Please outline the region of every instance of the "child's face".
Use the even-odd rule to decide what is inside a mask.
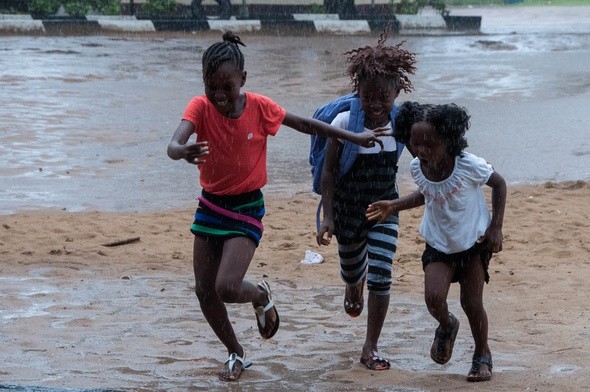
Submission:
[[[447,152],[447,143],[435,130],[432,124],[425,122],[417,122],[412,125],[411,130],[410,144],[413,152],[420,161],[423,168],[438,170],[440,170],[448,164],[450,155]]]
[[[204,80],[205,94],[208,99],[221,114],[227,117],[231,117],[230,115],[234,110],[237,101],[240,95],[240,89],[245,83],[246,77],[246,73],[240,70],[235,64],[230,61],[224,61],[214,73]]]
[[[399,91],[391,79],[383,77],[377,77],[364,80],[359,83],[358,91],[362,107],[365,114],[365,127],[372,129],[386,125],[390,121],[389,114],[399,93]]]

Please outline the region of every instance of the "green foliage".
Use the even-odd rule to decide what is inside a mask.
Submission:
[[[322,14],[327,13],[323,4],[313,3],[312,3],[309,8],[308,12],[312,14]]]
[[[88,0],[89,5],[91,6],[93,10],[100,14],[105,15],[118,15],[121,13],[121,9],[120,0]]]
[[[398,4],[392,3],[393,7],[393,12],[396,14],[417,14],[419,10],[421,10],[425,5],[427,0],[401,0]]]
[[[91,9],[100,14],[105,15],[118,15],[121,13],[120,4],[120,0],[28,0],[28,6],[30,14],[40,17],[47,17],[55,14],[61,5],[63,5],[65,11],[70,15],[76,17],[84,17]]]
[[[65,10],[70,16],[77,17],[81,17],[86,15],[90,9],[90,5],[89,5],[87,0],[62,0],[62,4]]]
[[[148,2],[143,5],[141,9],[142,13],[149,15],[158,16],[163,16],[175,14],[177,10],[177,4],[175,0],[148,0]]]
[[[59,0],[29,0],[28,3],[29,12],[34,16],[43,17],[47,17],[54,14],[58,11],[61,1]]]

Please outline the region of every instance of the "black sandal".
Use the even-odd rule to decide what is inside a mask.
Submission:
[[[435,332],[435,336],[430,353],[432,360],[440,364],[446,364],[452,356],[453,348],[460,324],[458,319],[451,313],[449,313],[452,323],[452,328],[448,331],[444,331],[440,325],[437,328]]]
[[[476,382],[487,381],[491,380],[492,376],[492,370],[493,366],[491,353],[490,355],[473,355],[472,366],[467,376],[467,381],[472,382]],[[481,372],[481,365],[485,364],[488,368],[488,372]]]

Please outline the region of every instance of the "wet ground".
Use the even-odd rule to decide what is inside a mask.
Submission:
[[[222,361],[219,345],[208,329],[195,330],[195,320],[204,325],[196,306],[186,253],[191,249],[164,252],[161,237],[150,243],[148,234],[170,231],[182,218],[166,221],[160,216],[153,226],[144,223],[139,255],[133,262],[118,263],[127,250],[108,251],[106,266],[103,248],[67,255],[79,245],[57,228],[45,236],[65,238],[66,246],[41,253],[33,242],[23,241],[25,274],[12,272],[6,256],[0,283],[5,300],[0,311],[5,327],[2,378],[7,384],[89,386],[143,391],[278,390],[301,391],[357,391],[360,382],[366,391],[423,391],[413,385],[431,385],[434,377],[437,389],[472,390],[463,380],[473,347],[465,322],[452,362],[442,368],[430,362],[427,355],[432,336],[432,321],[417,290],[417,277],[396,275],[396,296],[392,297],[389,319],[396,327],[384,329],[381,340],[394,368],[391,372],[369,373],[358,364],[358,344],[364,336],[364,322],[352,323],[342,312],[342,289],[339,282],[319,290],[317,282],[299,282],[295,265],[274,287],[283,313],[280,335],[269,341],[258,340],[250,307],[241,306],[233,318],[255,366],[247,371],[242,383],[227,385],[214,377]],[[219,36],[211,34],[131,37],[0,37],[0,213],[41,208],[80,210],[144,211],[177,208],[192,209],[198,188],[193,166],[167,159],[165,149],[185,105],[193,95],[202,93],[199,62],[202,51]],[[406,37],[406,46],[419,54],[414,94],[399,97],[426,102],[454,102],[467,106],[473,116],[469,150],[486,157],[511,183],[590,178],[589,166],[590,30],[583,29],[590,13],[550,13],[552,22],[543,23],[536,14],[513,18],[510,27],[488,24],[484,14],[483,36]],[[348,90],[341,51],[375,42],[376,37],[286,37],[245,35],[249,90],[267,94],[294,113],[310,115],[317,106]],[[554,316],[567,308],[565,299],[545,312],[525,306],[515,320],[497,320],[494,332],[496,382],[476,387],[486,391],[527,390],[530,384],[554,390],[561,381],[582,380],[576,386],[588,385],[585,363],[587,328],[564,346],[565,326],[584,323],[584,307],[575,307],[578,318]],[[562,259],[579,250],[558,238],[547,240],[545,234],[571,235],[567,225],[552,233],[534,232],[520,241],[540,258],[529,275],[514,262],[509,272],[499,265],[496,279],[511,282],[490,287],[489,313],[503,316],[528,296],[542,303],[583,291],[584,272],[556,262],[543,263],[543,254],[563,252]],[[308,192],[310,180],[307,162],[308,137],[284,128],[270,143],[268,193]],[[293,222],[277,222],[268,226],[283,239],[267,252],[284,256],[301,237],[290,238],[279,231]],[[42,388],[0,385],[0,390],[47,392]],[[298,199],[280,207],[310,212],[309,199],[302,208]],[[551,203],[530,214],[545,210],[561,212]],[[459,310],[456,290],[449,305]],[[532,275],[543,270],[554,280]],[[510,322],[518,328],[510,329],[499,326]],[[401,177],[408,182],[407,171],[401,168]],[[253,273],[265,270],[260,262]],[[419,256],[408,254],[404,263]],[[95,254],[94,260],[78,254]]]
[[[133,36],[33,37],[0,37],[0,206],[0,213],[42,208],[71,210],[144,211],[191,207],[199,189],[193,166],[167,159],[165,149],[191,96],[203,93],[200,61],[203,50],[221,36],[210,32],[199,34]],[[391,37],[390,43],[406,40],[405,47],[417,53],[418,71],[413,79],[415,93],[400,95],[398,102],[408,99],[436,103],[453,102],[467,107],[472,116],[472,129],[468,132],[469,150],[486,158],[511,183],[590,179],[590,143],[589,139],[590,69],[587,64],[590,53],[590,6],[539,15],[534,7],[531,15],[500,14],[496,9],[461,11],[483,15],[482,35],[434,37]],[[267,95],[292,112],[310,116],[316,107],[349,90],[342,51],[376,42],[376,36],[267,36],[243,34],[248,77],[245,89]],[[270,141],[268,193],[307,192],[310,188],[308,157],[309,138],[285,127]],[[403,161],[399,177],[410,182]]]

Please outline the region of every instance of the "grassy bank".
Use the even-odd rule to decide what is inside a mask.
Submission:
[[[519,6],[545,6],[549,5],[556,6],[577,6],[586,5],[590,6],[590,0],[525,0],[515,3],[510,3],[511,0],[445,0],[446,6],[470,6],[500,5]]]

